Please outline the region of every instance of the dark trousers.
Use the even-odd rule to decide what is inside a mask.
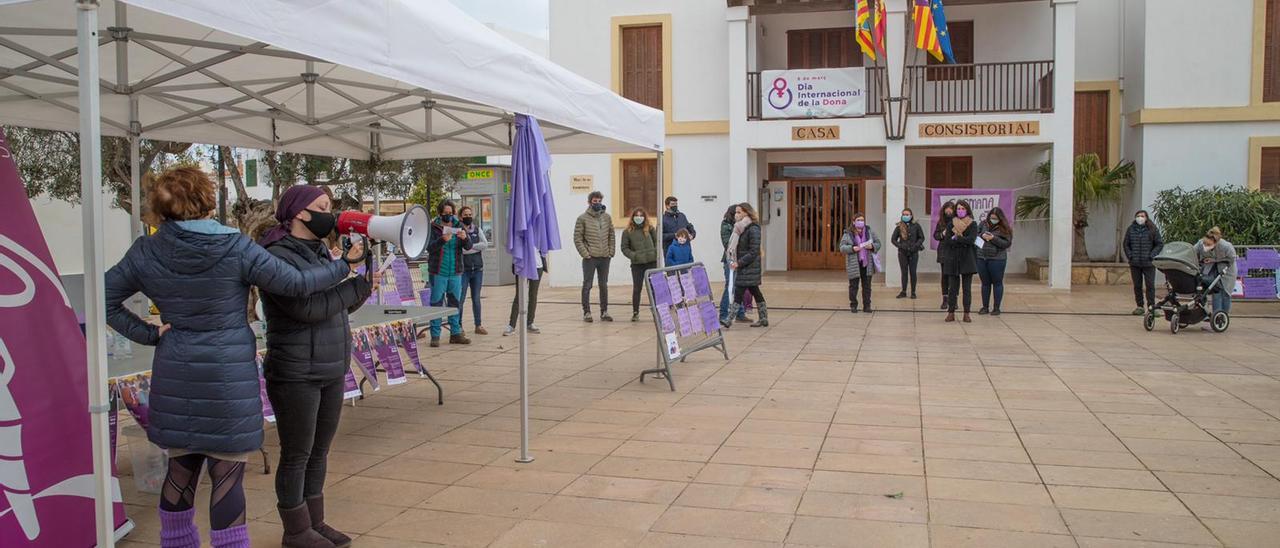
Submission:
[[[632,300],[632,307],[633,313],[638,313],[640,304],[640,299],[644,286],[644,274],[646,270],[656,268],[656,262],[637,264],[631,263],[631,272],[633,281]]]
[[[1155,279],[1156,269],[1152,266],[1143,267],[1131,266],[1130,268],[1136,306],[1140,308],[1144,308],[1144,294],[1146,301],[1145,307],[1151,307],[1155,305]]]
[[[600,309],[602,314],[607,313],[608,301],[608,285],[609,269],[611,258],[606,257],[602,258],[584,258],[582,263],[583,269],[583,278],[581,300],[582,307],[585,314],[590,314],[590,305],[589,298],[593,283],[593,276],[597,278],[599,285]]]
[[[459,321],[462,320],[465,304],[469,289],[472,297],[472,308],[474,319],[474,325],[478,327],[482,325],[481,307],[480,294],[483,283],[484,273],[482,269],[475,271],[464,271],[462,275],[461,294],[458,304],[459,316]]]
[[[941,277],[941,293],[945,303],[949,293],[949,285],[951,280],[950,276],[943,274]]]
[[[854,308],[858,307],[858,295],[860,285],[863,304],[867,309],[871,307],[872,275],[870,270],[864,266],[859,265],[859,272],[848,280],[848,293],[850,306]]]
[[[533,324],[536,311],[538,291],[541,279],[529,279],[527,291],[528,295],[528,305],[527,310],[526,325]],[[518,289],[516,294],[513,298],[508,325],[512,327],[517,327],[517,323],[519,311],[519,296]]]
[[[994,309],[1000,310],[1002,301],[1004,288],[1004,276],[1007,264],[1007,259],[995,260],[979,258],[976,263],[981,284],[981,295],[983,308],[987,308],[991,303],[991,297],[994,292]]]
[[[918,252],[905,253],[900,251],[898,254],[898,258],[901,274],[901,287],[903,292],[907,291],[909,286],[912,296],[916,293],[918,277],[917,273],[919,254]]]
[[[764,305],[765,301],[764,297],[760,290],[759,286],[747,286],[735,285],[734,290],[734,302],[740,305],[743,301],[744,295],[749,292],[754,298],[759,305]]]
[[[971,288],[973,273],[959,275],[944,275],[944,282],[947,288],[947,298],[948,310],[954,312],[957,308],[957,297],[961,289],[963,294],[963,310],[966,314],[970,311],[972,299],[972,293]]]
[[[278,504],[281,508],[295,508],[303,503],[304,499],[321,495],[324,486],[328,451],[338,427],[343,402],[344,382],[342,378],[324,382],[267,382],[267,393],[276,415],[277,430],[280,440],[280,455],[275,481]]]

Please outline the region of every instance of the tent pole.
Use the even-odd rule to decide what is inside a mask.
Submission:
[[[521,275],[518,279],[517,292],[518,312],[517,325],[519,348],[520,420],[520,453],[516,461],[520,463],[531,463],[535,459],[529,454],[528,445],[529,440],[528,423],[528,388],[527,311],[528,279]]]
[[[101,130],[99,85],[98,0],[77,0],[77,24],[80,155],[82,214],[82,233],[84,252],[85,318],[88,397],[93,447],[96,543],[100,547],[114,546],[113,498],[106,370],[104,267],[103,220],[103,202],[101,172]]]
[[[129,136],[130,158],[130,174],[131,228],[131,239],[135,240],[143,235],[143,229],[141,219],[141,172],[140,139],[141,127],[139,109],[139,98],[132,95],[129,100],[130,110]]]
[[[216,146],[217,154],[217,163],[219,186],[218,217],[221,224],[226,225],[227,221],[227,191],[225,174],[226,172],[225,163],[227,159],[223,157],[222,146]]]
[[[656,193],[658,201],[655,218],[657,225],[655,229],[658,233],[659,248],[656,259],[656,267],[660,269],[665,267],[665,255],[666,249],[661,245],[662,238],[665,193],[664,162],[664,151],[656,151],[656,171],[655,176],[657,189]],[[656,340],[656,358],[657,368],[663,368],[665,364],[663,357],[663,346],[664,342],[660,336]]]

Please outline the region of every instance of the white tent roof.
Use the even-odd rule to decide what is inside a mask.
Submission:
[[[218,144],[364,159],[378,149],[385,159],[509,154],[508,134],[512,113],[526,113],[539,119],[553,154],[662,150],[664,133],[662,112],[621,98],[611,91],[526,50],[464,14],[446,0],[350,0],[319,2],[288,0],[103,0],[100,42],[103,134],[124,136],[129,132],[131,98],[136,99],[141,133],[145,138]],[[77,130],[75,12],[74,0],[0,0],[0,123],[63,130]]]

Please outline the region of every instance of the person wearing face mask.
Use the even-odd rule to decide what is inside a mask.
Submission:
[[[1146,210],[1139,210],[1135,215],[1134,221],[1127,228],[1123,242],[1123,248],[1130,267],[1136,305],[1132,315],[1142,315],[1146,310],[1155,306],[1155,280],[1156,270],[1152,261],[1162,250],[1164,243],[1159,229]]]
[[[692,236],[686,229],[682,229],[676,233],[676,239],[667,249],[665,256],[665,266],[675,266],[694,263],[691,242]]]
[[[881,247],[881,241],[871,228],[867,226],[864,214],[856,213],[851,226],[845,229],[838,248],[846,257],[846,271],[849,282],[849,300],[851,313],[858,313],[858,293],[861,286],[862,302],[862,311],[871,312],[872,275],[882,270],[878,254]]]
[[[589,323],[593,322],[589,300],[594,277],[599,281],[600,319],[606,322],[614,321],[607,311],[608,305],[608,280],[610,263],[616,248],[616,236],[612,219],[603,203],[603,193],[594,190],[588,197],[588,209],[578,217],[575,223],[574,236],[575,247],[582,258],[583,278],[581,294],[581,301],[583,312],[583,321]]]
[[[955,202],[950,200],[942,205],[933,233],[933,239],[939,242],[936,253],[936,258],[941,271],[946,261],[947,246],[943,245],[946,239],[944,235],[951,222],[954,218]],[[941,275],[941,291],[942,299],[941,309],[945,311],[948,307],[949,284],[950,279],[946,274]]]
[[[977,249],[976,262],[981,284],[982,307],[979,311],[979,315],[1000,315],[1004,286],[1003,281],[1012,239],[1012,228],[1002,209],[996,206],[988,212],[987,219],[979,226],[979,236],[983,241],[983,246]],[[994,308],[989,306],[994,292]]]
[[[720,235],[725,251],[722,255],[721,261],[726,282],[719,307],[720,319],[722,324],[736,320],[742,323],[746,323],[750,321],[744,308],[736,308],[736,318],[732,316],[734,309],[731,305],[733,296],[732,289],[727,283],[730,277],[728,252],[729,246],[734,230],[736,219],[737,203],[728,207],[724,215],[720,228]]]
[[[1222,277],[1220,289],[1212,295],[1212,307],[1214,312],[1221,311],[1229,313],[1231,308],[1231,294],[1234,290],[1237,273],[1236,261],[1237,257],[1233,244],[1224,239],[1220,228],[1215,226],[1207,231],[1203,238],[1195,244],[1195,249],[1201,264],[1201,274],[1203,279],[1211,280],[1218,275]],[[1207,324],[1201,328],[1207,331],[1212,328]]]
[[[466,232],[472,244],[470,248],[463,251],[463,268],[460,299],[458,307],[459,313],[459,322],[461,322],[469,289],[471,294],[474,323],[474,332],[479,335],[488,335],[487,331],[482,324],[480,295],[484,277],[484,270],[483,251],[487,249],[489,244],[484,232],[475,221],[473,210],[470,206],[463,206],[459,211],[462,230]]]
[[[283,515],[305,504],[311,528],[334,545],[348,545],[351,539],[325,524],[323,491],[328,451],[337,430],[343,401],[343,379],[350,366],[350,315],[362,306],[374,290],[367,278],[359,275],[306,298],[262,291],[262,302],[267,326],[266,337],[267,352],[263,364],[267,393],[276,414],[281,447],[275,482],[277,504]],[[275,217],[282,221],[278,229],[264,235],[260,242],[270,253],[300,270],[330,263],[328,244],[323,240],[333,234],[337,218],[331,211],[331,198],[319,187],[297,184],[282,193]],[[286,522],[286,546],[313,546],[302,540],[309,535],[303,527]]]
[[[955,215],[944,228],[939,247],[940,251],[944,250],[943,275],[947,280],[947,311],[946,322],[956,321],[957,298],[959,293],[963,292],[963,322],[971,322],[970,309],[972,300],[971,289],[973,275],[977,272],[975,240],[978,236],[978,225],[969,214],[973,210],[967,201],[961,200],[955,204]]]
[[[445,200],[437,206],[438,217],[431,223],[431,237],[427,247],[432,306],[448,306],[452,308],[459,308],[462,289],[462,275],[464,268],[464,252],[472,248],[473,243],[468,233],[454,214],[455,208],[453,201]],[[448,317],[451,334],[449,344],[471,344],[470,339],[466,337],[462,327],[460,313]],[[441,319],[435,319],[430,322],[430,347],[440,347]]]
[[[637,207],[632,210],[627,228],[623,232],[620,246],[622,253],[631,263],[631,272],[633,281],[632,300],[632,312],[631,321],[635,322],[639,320],[640,299],[644,286],[644,274],[646,270],[656,268],[658,239],[656,228],[648,221],[647,214],[643,208]]]
[[[917,271],[919,254],[924,248],[925,237],[922,228],[915,219],[913,212],[909,207],[902,211],[900,220],[891,238],[891,244],[898,248],[898,257],[901,273],[901,285],[902,289],[896,298],[906,298],[910,287],[910,299],[916,299],[917,277]]]
[[[729,268],[734,271],[734,308],[741,308],[745,294],[752,293],[759,307],[758,318],[750,327],[769,327],[768,312],[764,297],[760,289],[762,276],[761,231],[754,208],[748,203],[744,202],[737,205],[735,211],[735,224],[733,228],[728,247]],[[726,328],[730,327],[729,322],[721,321],[722,326]]]
[[[676,237],[676,233],[682,230],[686,230],[689,234],[689,239],[691,240],[696,237],[696,231],[683,212],[679,211],[677,198],[673,196],[668,196],[664,201],[665,210],[662,217],[663,245],[664,251],[671,246]]]

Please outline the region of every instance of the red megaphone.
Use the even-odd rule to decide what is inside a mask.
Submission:
[[[392,243],[410,259],[417,259],[424,253],[428,242],[430,221],[429,215],[423,207],[415,205],[402,214],[393,216],[378,216],[358,211],[345,211],[339,214],[337,224],[339,234],[360,234],[374,240]]]

